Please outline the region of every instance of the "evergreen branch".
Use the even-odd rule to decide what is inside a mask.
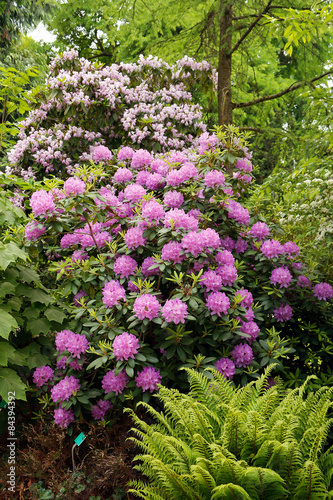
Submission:
[[[250,25],[243,35],[240,38],[235,45],[231,50],[229,54],[231,55],[232,54],[238,49],[241,44],[247,37],[252,31],[261,19],[266,13],[270,8],[271,4],[273,0],[269,0],[269,1],[265,8],[264,9],[256,18]]]

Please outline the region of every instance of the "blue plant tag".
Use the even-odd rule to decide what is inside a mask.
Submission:
[[[7,408],[8,404],[7,403],[3,398],[0,402],[0,408]]]
[[[86,438],[86,436],[82,432],[74,439],[76,440],[74,440],[77,446],[79,446]]]

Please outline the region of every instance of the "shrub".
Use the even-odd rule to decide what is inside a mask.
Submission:
[[[301,388],[286,392],[280,383],[270,387],[270,367],[258,380],[236,390],[219,372],[212,370],[213,380],[193,370],[185,370],[190,374],[191,390],[188,396],[162,386],[157,396],[164,406],[164,412],[160,413],[147,404],[141,403],[156,422],[151,426],[130,411],[137,428],[133,429],[138,438],[131,438],[143,452],[135,458],[140,463],[134,467],[147,476],[149,483],[133,480],[130,491],[140,498],[158,500],[173,498],[198,499],[296,500],[332,498],[332,471],[333,459],[332,446],[324,450],[328,433],[331,426],[332,389],[324,387],[304,398],[306,383]]]
[[[110,66],[103,66],[79,57],[74,49],[55,58],[50,65],[50,72],[45,87],[38,96],[38,103],[23,124],[19,142],[8,155],[10,165],[6,172],[40,179],[51,173],[61,176],[71,174],[82,160],[91,159],[92,149],[101,144],[114,148],[124,145],[132,145],[158,151],[174,148],[179,149],[191,145],[194,138],[206,130],[202,120],[202,111],[199,105],[193,104],[191,92],[200,81],[202,87],[212,87],[215,73],[207,62],[198,63],[186,57],[171,66],[156,57],[140,58],[136,64],[114,64]]]
[[[251,180],[252,166],[244,139],[235,137],[233,128],[228,133],[202,134],[198,151],[188,150],[153,156],[146,150],[125,147],[116,152],[100,150],[107,158],[99,167],[84,167],[63,183],[59,180],[48,181],[45,190],[35,191],[30,202],[35,216],[27,228],[31,254],[39,257],[39,269],[44,270],[44,281],[71,310],[72,318],[67,331],[57,332],[56,341],[58,370],[48,385],[41,385],[41,391],[52,387],[51,397],[57,408],[56,419],[63,427],[90,410],[101,418],[110,407],[106,402],[122,406],[126,400],[148,399],[160,381],[185,390],[188,380],[177,370],[184,365],[203,370],[217,363],[220,371],[240,384],[257,377],[265,365],[278,362],[278,368],[293,373],[299,368],[302,376],[320,369],[326,374],[331,356],[322,350],[323,339],[309,333],[306,322],[316,313],[317,322],[325,325],[330,314],[333,290],[327,283],[314,285],[303,274],[307,272],[299,260],[297,246],[290,242],[284,245],[269,238],[270,229],[261,219],[255,218],[236,200]],[[283,332],[281,338],[275,328]]]

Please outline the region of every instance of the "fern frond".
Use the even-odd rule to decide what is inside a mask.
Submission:
[[[321,471],[317,465],[314,462],[306,461],[302,469],[299,474],[299,481],[298,485],[294,494],[293,500],[323,500],[327,498],[328,492],[325,483],[323,475]]]
[[[287,498],[288,492],[284,486],[284,482],[280,475],[273,470],[255,467],[249,467],[246,471],[243,479],[241,485],[249,494],[252,500],[280,500]]]
[[[252,500],[245,490],[240,486],[229,483],[230,484],[220,485],[215,488],[212,493],[211,500]]]

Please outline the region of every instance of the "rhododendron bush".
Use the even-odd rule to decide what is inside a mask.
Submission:
[[[55,58],[50,65],[50,72],[44,89],[38,97],[38,102],[26,120],[21,123],[20,140],[8,155],[9,163],[6,174],[13,173],[22,176],[27,180],[31,177],[41,179],[47,174],[60,175],[69,174],[75,170],[81,160],[90,159],[93,148],[101,144],[113,148],[128,144],[138,148],[147,148],[156,151],[166,150],[171,148],[178,149],[191,145],[194,138],[205,131],[201,107],[193,103],[191,91],[200,83],[201,88],[213,86],[217,76],[208,62],[199,63],[186,57],[171,66],[157,58],[142,58],[136,63],[105,66],[80,58],[74,49]]]
[[[44,278],[70,312],[69,328],[56,332],[54,357],[49,366],[38,368],[33,375],[38,391],[49,391],[56,423],[65,428],[82,414],[102,420],[110,409],[141,398],[147,400],[160,383],[186,389],[187,379],[180,367],[189,366],[202,370],[213,365],[227,378],[243,384],[260,373],[267,364],[277,363],[277,372],[301,370],[305,374],[327,369],[329,355],[317,350],[318,336],[312,336],[308,321],[325,324],[331,312],[332,286],[317,280],[301,262],[298,247],[292,242],[282,244],[271,236],[271,228],[258,216],[253,216],[241,205],[242,196],[251,180],[251,157],[243,139],[217,130],[215,134],[202,133],[197,147],[157,154],[142,148],[135,150],[127,145],[112,152],[104,146],[97,147],[92,154],[99,167],[84,165],[64,182],[56,179],[46,182],[44,188],[34,192],[30,199],[33,218],[26,227],[27,246],[37,256]]]

